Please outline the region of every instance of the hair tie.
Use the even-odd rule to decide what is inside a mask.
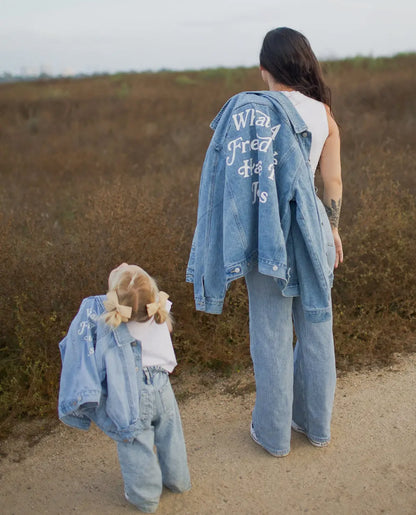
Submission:
[[[169,296],[166,292],[160,291],[158,296],[158,300],[152,303],[146,305],[148,316],[151,317],[155,314],[162,309],[165,309],[167,298],[168,300]]]
[[[104,302],[104,305],[107,311],[112,315],[108,321],[113,325],[118,326],[122,322],[126,322],[130,319],[132,311],[132,307],[128,306],[120,305],[116,291],[112,290],[107,293],[107,298]]]

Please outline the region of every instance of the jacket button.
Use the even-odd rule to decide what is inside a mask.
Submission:
[[[272,271],[277,271],[278,270],[278,266],[276,265],[274,265],[272,269],[274,270]]]
[[[240,267],[236,267],[233,271],[235,273],[239,273],[241,271]]]
[[[308,134],[306,131],[302,133],[302,137],[306,138],[308,135]]]

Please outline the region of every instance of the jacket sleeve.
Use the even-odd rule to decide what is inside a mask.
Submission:
[[[62,362],[58,407],[59,420],[69,425],[83,429],[89,429],[90,421],[82,412],[82,408],[89,408],[98,406],[101,394],[101,384],[95,358],[96,328],[96,322],[99,315],[97,311],[95,297],[90,297],[83,300],[79,310],[71,324],[66,336],[59,344]]]
[[[222,310],[226,287],[226,282],[223,257],[223,221],[222,217],[224,188],[224,170],[220,163],[222,146],[216,140],[215,132],[205,157],[201,175],[198,206],[197,224],[193,239],[191,251],[186,273],[186,281],[194,284],[194,293],[196,309],[214,314],[220,314]]]

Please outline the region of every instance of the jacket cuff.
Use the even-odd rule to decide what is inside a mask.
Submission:
[[[223,299],[216,299],[201,297],[195,297],[195,305],[197,310],[205,312],[211,314],[221,314],[223,307]]]
[[[75,428],[83,430],[87,430],[89,429],[91,424],[91,420],[88,417],[84,416],[78,416],[70,414],[66,415],[64,415],[60,414],[59,417],[60,421],[69,426]]]
[[[80,393],[77,397],[60,403],[59,408],[60,414],[67,415],[73,413],[82,407],[86,404],[88,404],[88,407],[97,407],[99,403],[101,392],[100,390],[88,390],[88,391]]]

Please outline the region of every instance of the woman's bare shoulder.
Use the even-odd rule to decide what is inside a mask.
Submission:
[[[330,108],[327,104],[324,104],[327,116],[328,123],[329,135],[338,135],[339,137],[339,129],[332,112]]]

